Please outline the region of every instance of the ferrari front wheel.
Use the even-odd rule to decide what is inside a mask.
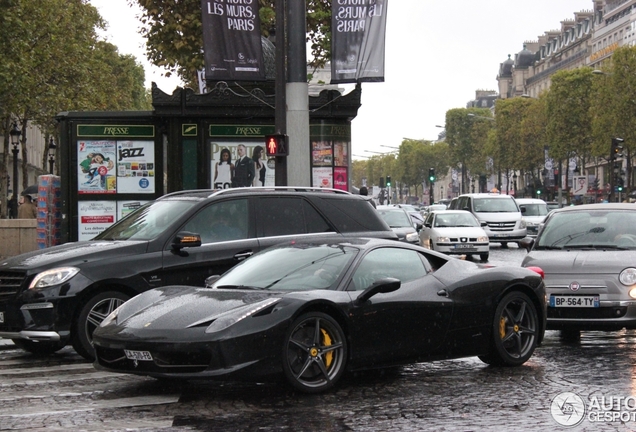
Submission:
[[[282,356],[284,373],[287,380],[294,388],[307,393],[318,393],[332,388],[344,373],[347,355],[347,344],[345,335],[341,327],[335,319],[328,315],[320,312],[310,312],[302,315],[294,321],[286,335]]]
[[[537,345],[539,329],[539,318],[535,306],[527,295],[518,291],[513,291],[504,296],[497,306],[494,318],[490,354],[478,357],[484,362],[492,365],[509,366],[518,366],[526,362],[532,355]]]

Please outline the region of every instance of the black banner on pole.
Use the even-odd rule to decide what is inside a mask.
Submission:
[[[384,82],[384,69],[386,18],[388,0],[332,0],[332,57],[331,66],[332,72],[331,83],[378,82]]]
[[[202,27],[206,68],[205,73],[206,80],[265,80],[265,75],[260,30],[260,23],[257,0],[201,0],[202,14]]]

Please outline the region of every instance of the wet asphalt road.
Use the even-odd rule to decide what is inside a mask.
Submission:
[[[333,392],[312,396],[296,393],[283,384],[196,382],[168,384],[148,378],[98,372],[68,347],[52,357],[37,358],[17,349],[10,343],[0,343],[0,430],[45,431],[339,431],[591,431],[636,431],[636,420],[626,419],[636,411],[636,388],[636,331],[603,332],[583,332],[580,341],[563,341],[558,332],[549,331],[543,344],[528,363],[518,368],[490,368],[476,358],[417,364],[387,371],[347,376]],[[588,402],[616,398],[628,398],[625,406],[606,406],[598,412],[623,414],[623,420],[596,422],[585,416],[580,425],[573,428],[562,427],[551,414],[552,400],[563,392],[572,392]],[[494,244],[491,253],[490,263],[518,265],[526,253],[512,245],[507,251]]]

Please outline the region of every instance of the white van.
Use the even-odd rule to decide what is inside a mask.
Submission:
[[[456,208],[469,211],[475,215],[480,222],[485,222],[486,226],[484,228],[491,242],[497,242],[501,243],[502,247],[506,247],[508,243],[516,243],[527,236],[527,231],[525,222],[522,218],[521,211],[513,196],[496,193],[472,193],[459,196],[457,201]]]
[[[520,208],[523,220],[526,222],[527,234],[530,237],[536,237],[540,226],[543,222],[549,212],[549,210],[546,202],[540,199],[528,198],[518,198],[516,201]]]

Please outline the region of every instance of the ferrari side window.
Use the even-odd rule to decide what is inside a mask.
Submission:
[[[428,273],[418,253],[407,249],[391,248],[381,248],[369,252],[363,259],[353,275],[353,281],[355,286],[355,290],[363,290],[367,288],[376,281],[383,278],[395,278],[404,283],[423,277]]]

